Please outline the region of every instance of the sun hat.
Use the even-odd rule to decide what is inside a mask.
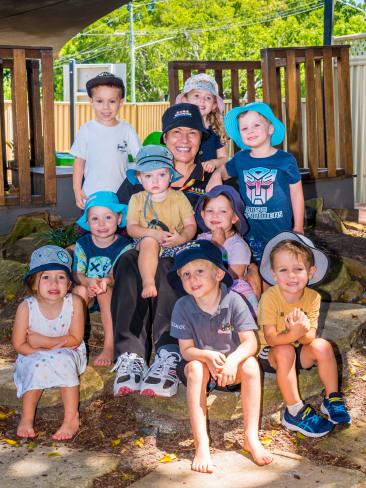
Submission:
[[[185,265],[194,260],[200,259],[209,261],[210,262],[225,272],[225,275],[222,281],[229,287],[233,284],[233,280],[223,263],[221,250],[214,244],[210,241],[204,240],[194,240],[187,243],[176,253],[173,268],[168,272],[167,277],[168,281],[173,288],[180,291],[184,291],[181,280],[177,273],[177,271]]]
[[[102,72],[95,77],[87,81],[86,86],[87,93],[90,98],[92,97],[92,88],[103,85],[111,85],[121,89],[122,99],[125,95],[125,89],[124,84],[122,79],[109,72]]]
[[[252,149],[243,143],[238,124],[238,116],[243,113],[250,111],[256,112],[260,114],[268,120],[272,124],[274,131],[271,137],[271,145],[274,146],[281,144],[285,136],[285,126],[274,114],[271,108],[268,104],[261,102],[254,102],[245,105],[245,106],[236,107],[230,110],[225,116],[224,121],[225,129],[230,138],[234,141],[236,145],[242,149]]]
[[[127,170],[126,175],[130,183],[134,185],[138,184],[139,181],[136,175],[137,172],[147,172],[163,168],[168,168],[172,176],[171,183],[181,178],[183,176],[174,169],[173,156],[168,148],[158,145],[151,144],[143,147],[139,150],[136,156],[136,163],[130,164]]]
[[[23,282],[26,284],[31,275],[36,273],[46,271],[61,270],[66,272],[70,280],[73,280],[71,269],[72,259],[69,253],[64,249],[58,246],[52,245],[45,245],[33,251],[30,260],[29,269],[24,277]]]
[[[314,285],[322,281],[325,277],[329,268],[329,260],[325,253],[316,248],[311,240],[303,235],[294,233],[295,232],[287,231],[286,232],[282,232],[273,237],[266,245],[263,254],[260,265],[260,273],[263,279],[269,284],[274,285],[275,283],[274,279],[271,273],[270,255],[274,247],[280,242],[286,240],[290,240],[295,241],[310,249],[313,255],[314,260],[314,264],[317,270],[307,284]]]
[[[245,205],[238,192],[232,187],[228,185],[218,185],[205,194],[200,197],[196,205],[195,210],[195,217],[198,225],[203,231],[208,232],[209,230],[205,224],[203,218],[201,214],[206,197],[210,199],[217,197],[221,195],[225,195],[231,202],[233,207],[234,212],[239,218],[238,222],[234,225],[241,236],[244,236],[248,231],[249,226],[244,215],[245,209]]]
[[[126,218],[127,210],[128,206],[124,204],[120,204],[117,196],[115,193],[107,191],[99,191],[90,195],[86,200],[83,214],[76,222],[79,226],[88,231],[90,231],[90,227],[87,221],[88,215],[88,210],[93,207],[98,206],[105,207],[116,213],[121,213],[122,215],[121,223],[118,225],[123,228],[126,224]]]
[[[218,109],[222,114],[225,108],[223,99],[219,96],[218,85],[214,78],[209,75],[205,73],[201,73],[192,76],[186,80],[183,90],[176,98],[176,103],[182,103],[184,95],[195,89],[202,89],[206,90],[210,93],[216,97],[216,101]]]
[[[209,138],[209,132],[204,126],[201,114],[197,106],[189,103],[179,103],[168,108],[164,113],[162,117],[162,131],[161,142],[164,143],[163,135],[173,129],[179,127],[186,127],[198,130],[202,133],[202,140]]]
[[[152,145],[160,145],[165,146],[165,144],[161,141],[162,135],[163,133],[160,131],[154,131],[147,135],[142,144],[143,146]]]

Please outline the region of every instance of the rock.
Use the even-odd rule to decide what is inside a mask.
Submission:
[[[323,211],[324,203],[324,199],[321,197],[317,197],[319,198],[314,198],[306,200],[305,203],[305,207],[311,208],[315,210],[316,213],[319,213]]]
[[[366,264],[357,259],[350,258],[348,257],[342,256],[342,259],[350,275],[351,275],[357,278],[365,279],[366,277]]]
[[[12,247],[6,251],[6,258],[9,259],[21,262],[29,262],[32,252],[37,248],[48,243],[45,237],[42,233],[36,233],[20,239],[16,241]]]
[[[305,221],[304,223],[306,228],[312,227],[315,224],[316,220],[316,215],[317,213],[322,211],[324,202],[323,198],[314,198],[305,201]]]
[[[0,292],[4,293],[5,300],[13,300],[23,287],[23,278],[28,268],[28,264],[22,264],[18,262],[9,260],[0,260]]]
[[[331,209],[327,209],[316,214],[316,226],[320,226],[337,231],[343,233],[345,229],[345,227],[338,215]]]
[[[357,302],[362,296],[364,289],[363,285],[358,281],[354,280],[344,291],[340,296],[339,299],[340,300],[344,302],[350,303]]]
[[[331,256],[330,259],[330,270],[324,282],[314,288],[321,294],[323,301],[337,301],[340,297],[344,291],[352,285],[352,280],[343,261],[339,257]]]

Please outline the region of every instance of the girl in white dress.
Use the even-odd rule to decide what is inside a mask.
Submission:
[[[64,410],[64,419],[61,426],[52,437],[56,440],[63,441],[73,438],[79,427],[79,375],[86,369],[86,352],[83,340],[84,330],[84,312],[81,298],[68,292],[72,282],[71,269],[71,256],[63,249],[57,246],[48,245],[35,250],[31,257],[30,268],[24,280],[31,295],[20,304],[17,311],[13,331],[12,342],[15,349],[19,354],[15,366],[14,379],[17,389],[17,396],[22,398],[22,410],[21,419],[17,429],[17,436],[31,438],[35,437],[34,422],[36,408],[44,388],[60,387]]]

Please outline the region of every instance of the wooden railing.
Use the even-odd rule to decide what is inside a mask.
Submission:
[[[51,48],[44,47],[0,46],[0,196],[0,205],[10,205],[27,206],[34,203],[56,204],[56,185],[54,135],[53,65],[53,53]],[[12,141],[14,158],[12,170],[17,172],[18,191],[10,194],[6,192],[8,183],[7,172],[6,147],[9,142],[6,137],[5,122],[4,89],[4,76],[9,74],[11,80],[13,135]],[[44,166],[44,191],[42,195],[32,196],[31,187],[31,166]]]

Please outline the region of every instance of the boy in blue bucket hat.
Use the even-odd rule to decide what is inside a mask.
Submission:
[[[193,238],[196,232],[196,225],[193,210],[187,198],[183,192],[173,190],[170,186],[172,182],[180,179],[181,175],[174,168],[172,153],[165,147],[154,145],[147,145],[140,149],[136,157],[136,163],[131,165],[127,171],[127,177],[131,184],[141,183],[145,190],[132,196],[129,203],[127,218],[127,233],[135,239],[134,246],[139,252],[138,265],[142,280],[142,298],[149,298],[157,295],[155,279],[159,256],[164,257],[173,257],[180,246]]]
[[[128,239],[116,233],[118,226],[125,227],[127,209],[127,205],[120,204],[115,193],[106,191],[100,191],[92,194],[86,199],[84,213],[76,223],[85,230],[90,232],[78,239],[75,245],[73,266],[74,277],[77,284],[73,291],[84,300],[86,306],[92,307],[99,306],[104,333],[104,343],[102,352],[94,359],[94,366],[111,366],[113,359],[113,331],[110,305],[113,285],[112,270],[114,264],[121,254],[131,247]]]
[[[232,177],[238,177],[240,192],[246,206],[245,215],[249,224],[249,230],[246,239],[252,251],[254,262],[259,263],[266,243],[275,235],[283,231],[292,231],[303,234],[304,206],[304,200],[300,173],[295,158],[290,154],[275,147],[283,142],[285,135],[285,128],[283,124],[274,114],[269,105],[261,102],[254,102],[243,106],[234,108],[228,112],[225,118],[225,127],[228,134],[241,150],[223,167],[218,169],[211,178],[210,184],[211,188]]]

